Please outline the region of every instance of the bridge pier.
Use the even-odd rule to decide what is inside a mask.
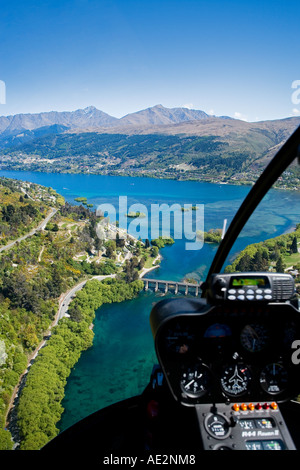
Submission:
[[[163,292],[163,285],[165,294],[170,291],[174,292],[176,296],[179,292],[185,295],[191,294],[191,295],[199,296],[199,289],[200,285],[196,284],[180,282],[176,282],[164,280],[152,279],[148,279],[142,278],[144,285],[145,292],[151,288],[155,290],[153,291],[158,292],[160,288]]]

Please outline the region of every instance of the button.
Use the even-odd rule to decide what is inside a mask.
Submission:
[[[256,292],[256,294],[261,294],[264,292],[260,289],[257,289]]]
[[[236,296],[232,295],[229,295],[228,298],[230,300],[236,300]]]
[[[272,299],[272,295],[265,295],[264,298],[268,300],[271,300]]]
[[[248,409],[251,411],[252,411],[256,408],[255,407],[253,403],[249,403],[248,405]]]
[[[245,296],[243,295],[239,295],[238,298],[240,300],[244,300],[245,298]]]
[[[272,290],[270,289],[265,289],[264,292],[266,294],[272,294]]]
[[[266,402],[263,406],[263,407],[265,410],[269,409],[269,404],[267,403]]]
[[[261,410],[262,409],[262,405],[259,403],[257,403],[256,408],[257,410]]]
[[[239,404],[235,403],[232,408],[233,408],[233,410],[237,412],[237,410],[238,412],[240,408]]]
[[[239,289],[238,292],[240,294],[245,294],[245,291],[243,289]]]
[[[276,402],[272,402],[271,405],[270,405],[273,410],[277,410],[278,408],[278,406]]]
[[[254,299],[254,295],[248,295],[246,296],[248,300],[253,300]]]
[[[256,299],[258,300],[262,300],[263,298],[263,296],[261,295],[256,295]]]
[[[247,405],[244,403],[242,403],[240,407],[242,411],[247,411]]]
[[[236,292],[236,290],[234,289],[229,289],[228,292],[230,294],[235,294]]]
[[[247,292],[247,294],[254,294],[254,291],[252,289],[248,289]]]

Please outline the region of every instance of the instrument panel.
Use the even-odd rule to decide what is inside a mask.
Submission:
[[[300,338],[299,313],[294,307],[287,303],[277,304],[244,306],[218,305],[210,306],[202,299],[192,300],[183,298],[178,302],[174,299],[157,306],[151,313],[157,355],[170,389],[175,399],[185,405],[195,405],[203,403],[217,403],[237,401],[266,401],[274,399],[278,402],[287,400],[300,392],[298,383],[299,367],[292,362],[292,343]]]

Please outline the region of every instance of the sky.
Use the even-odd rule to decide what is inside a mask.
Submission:
[[[184,107],[201,110],[217,116],[225,115],[251,121],[278,119],[300,114],[300,37],[299,30],[300,0],[238,0],[21,0],[0,0],[0,115],[53,111],[71,111],[92,105],[113,116],[119,117],[159,104],[169,108]]]

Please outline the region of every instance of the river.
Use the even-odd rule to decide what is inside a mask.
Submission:
[[[141,292],[136,299],[118,304],[103,305],[97,312],[94,329],[95,334],[93,347],[83,353],[68,379],[65,397],[62,403],[65,410],[58,426],[61,431],[65,429],[80,419],[97,410],[115,402],[139,393],[144,389],[149,379],[153,364],[157,363],[149,322],[149,314],[154,303],[161,299],[162,294],[148,292]],[[186,181],[162,180],[148,178],[74,174],[60,174],[8,171],[0,171],[0,176],[4,176],[49,186],[64,196],[66,200],[73,204],[76,197],[84,197],[96,208],[99,204],[110,203],[115,207],[118,216],[119,196],[127,196],[128,207],[138,203],[143,205],[150,214],[153,204],[181,204],[204,205],[204,229],[222,228],[224,220],[229,224],[240,204],[249,191],[251,187]],[[293,191],[271,190],[248,222],[234,246],[229,258],[249,244],[271,238],[291,230],[299,220],[300,193]],[[204,280],[210,264],[216,251],[216,246],[206,243],[201,250],[186,250],[186,239],[176,239],[174,245],[163,248],[161,252],[163,259],[160,267],[146,276],[174,280],[181,280],[185,277],[192,277],[199,281]]]

